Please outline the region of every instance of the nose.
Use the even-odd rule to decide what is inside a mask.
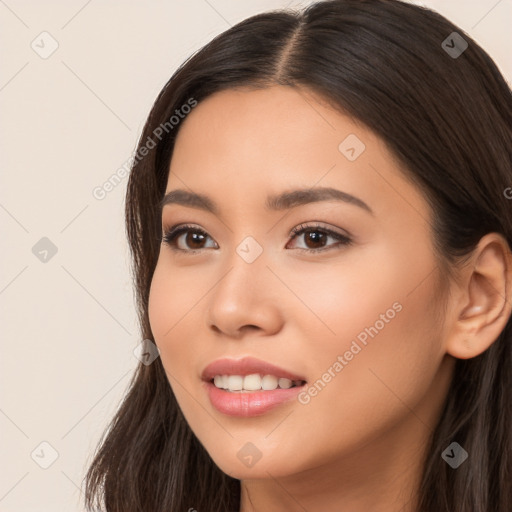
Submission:
[[[280,294],[279,282],[267,266],[265,258],[261,255],[256,261],[249,263],[236,254],[227,262],[228,269],[224,272],[208,297],[209,301],[207,319],[209,328],[228,337],[239,339],[251,331],[256,332],[262,336],[276,334],[282,327],[283,322],[282,305],[282,289]]]

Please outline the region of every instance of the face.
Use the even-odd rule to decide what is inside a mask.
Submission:
[[[418,434],[438,413],[448,379],[442,368],[445,354],[438,315],[438,269],[433,250],[430,212],[422,192],[405,179],[383,141],[362,125],[334,110],[309,91],[277,86],[261,90],[238,89],[216,93],[199,104],[182,122],[171,161],[166,193],[178,190],[207,197],[194,201],[179,193],[162,208],[163,236],[176,227],[185,229],[163,241],[150,290],[149,319],[169,382],[188,424],[220,469],[238,479],[284,476],[379,455],[393,439],[412,446]],[[216,379],[221,387],[229,383],[234,390],[224,390],[202,380],[203,370],[218,358],[238,361],[247,356],[278,366],[279,370],[253,366],[214,368],[211,372],[234,376]],[[265,380],[271,388],[287,373],[306,383],[287,389],[289,381],[279,381],[286,390],[235,391],[248,374],[273,375]],[[304,193],[279,199],[275,197],[303,189]],[[329,193],[311,195],[323,189],[335,189]],[[272,407],[263,407],[268,396]]]

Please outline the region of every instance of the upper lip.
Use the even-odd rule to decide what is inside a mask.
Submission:
[[[203,370],[201,376],[202,380],[209,381],[213,379],[216,375],[237,375],[244,376],[258,373],[264,375],[273,375],[279,378],[287,378],[291,380],[296,380],[305,381],[306,379],[301,376],[276,366],[268,362],[252,357],[245,357],[241,359],[233,359],[225,358],[214,361],[206,366]]]

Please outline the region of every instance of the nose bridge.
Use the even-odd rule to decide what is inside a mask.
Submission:
[[[266,331],[273,331],[279,328],[280,321],[279,306],[273,295],[270,281],[272,274],[267,267],[266,253],[262,243],[258,242],[254,236],[245,235],[238,244],[234,245],[221,264],[223,270],[222,275],[213,290],[209,300],[209,324],[214,325],[221,331],[234,336],[240,329],[246,325],[258,327]]]
[[[258,210],[259,204],[253,205],[241,200],[241,203],[231,211],[232,219],[237,219],[230,224],[230,229],[229,242],[227,247],[229,252],[225,256],[224,264],[238,273],[251,272],[257,272],[261,275],[269,270],[265,268],[269,247],[264,248],[266,236],[265,231],[269,231],[264,219],[256,213],[248,213]]]
[[[261,256],[264,252],[263,243],[260,238],[261,243],[255,238],[251,235],[246,235],[243,239],[238,245],[235,250],[236,254],[248,265],[252,265],[254,263],[259,259],[262,260]]]
[[[270,273],[266,267],[266,254],[264,250],[263,243],[258,242],[254,236],[250,235],[245,235],[239,243],[231,247],[222,264],[226,271],[223,273],[223,277],[217,287],[228,294],[227,299],[230,295],[239,302],[245,303],[250,302],[258,296],[261,282],[266,279],[265,274]]]

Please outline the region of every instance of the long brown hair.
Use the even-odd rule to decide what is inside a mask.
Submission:
[[[131,248],[134,280],[142,339],[153,339],[148,317],[148,296],[161,242],[160,201],[164,195],[174,142],[180,126],[169,121],[175,111],[225,89],[237,87],[264,88],[275,84],[306,87],[320,95],[341,112],[356,118],[383,139],[409,178],[421,188],[434,213],[435,247],[448,267],[470,252],[487,232],[500,232],[512,247],[512,218],[506,189],[512,185],[512,95],[509,86],[488,54],[465,32],[434,11],[397,0],[330,0],[315,3],[300,11],[280,10],[252,16],[221,34],[182,64],[169,80],[154,103],[139,142],[139,151],[151,138],[157,145],[133,163],[128,183],[125,206],[127,234]],[[159,357],[150,365],[139,364],[126,396],[102,438],[86,476],[86,507],[101,507],[108,512],[239,511],[241,482],[225,474],[217,467],[185,421],[166,376]],[[512,330],[510,318],[499,338],[479,357],[458,361],[442,415],[432,435],[420,489],[418,512],[504,512],[512,510]],[[455,440],[470,454],[468,460],[454,471],[441,457],[443,450]]]

